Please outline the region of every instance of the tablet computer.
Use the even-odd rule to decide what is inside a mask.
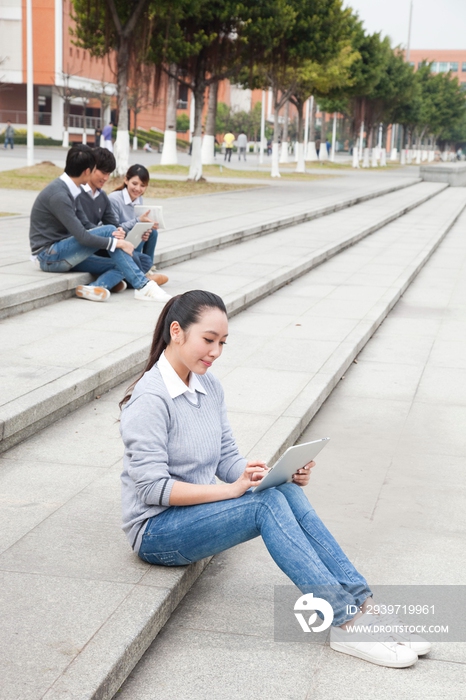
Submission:
[[[144,215],[148,211],[152,221],[157,222],[157,229],[161,230],[166,228],[163,215],[163,210],[162,206],[158,206],[152,205],[153,206],[141,205],[135,205],[134,210],[137,217]]]
[[[265,489],[282,485],[287,482],[291,482],[293,474],[300,469],[313,460],[328,442],[330,438],[326,437],[317,440],[290,447],[285,452],[268,472],[260,482],[253,490],[254,493],[259,492]]]
[[[141,243],[142,237],[147,230],[151,228],[150,224],[146,222],[139,222],[127,233],[125,239],[133,244],[135,248]]]

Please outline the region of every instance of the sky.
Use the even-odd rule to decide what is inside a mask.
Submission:
[[[411,39],[411,49],[466,49],[466,0],[414,0]],[[344,5],[352,7],[359,15],[368,33],[382,31],[383,35],[389,35],[392,40],[392,46],[401,45],[406,48],[408,33],[410,0],[344,0]]]

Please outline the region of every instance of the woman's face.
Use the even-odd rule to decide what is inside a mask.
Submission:
[[[178,365],[175,369],[182,378],[186,379],[190,371],[200,375],[205,374],[214,361],[221,355],[228,335],[228,321],[226,315],[218,308],[209,308],[202,313],[198,322],[190,326],[185,333],[176,323],[171,326],[172,340],[168,349],[170,358],[176,360]]]
[[[127,187],[128,192],[132,201],[143,195],[148,185],[144,185],[139,176],[134,176],[129,179],[125,178],[125,183]]]

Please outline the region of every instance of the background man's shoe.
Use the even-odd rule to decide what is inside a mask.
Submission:
[[[76,289],[76,296],[85,299],[98,302],[105,301],[110,298],[110,291],[105,288],[97,286],[83,285],[79,285]]]
[[[118,293],[126,290],[127,288],[127,284],[125,280],[121,280],[120,282],[111,289],[111,293]]]
[[[136,300],[149,301],[155,301],[164,302],[168,301],[172,297],[163,290],[153,281],[151,280],[143,287],[139,289],[135,290],[134,296]]]
[[[154,281],[157,285],[161,286],[167,282],[169,278],[165,275],[160,273],[148,273],[144,276],[150,280]]]

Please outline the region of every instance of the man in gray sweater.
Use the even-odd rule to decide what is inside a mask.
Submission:
[[[110,296],[110,290],[118,285],[123,279],[127,279],[135,289],[134,295],[136,299],[146,301],[167,301],[170,297],[152,280],[148,280],[132,259],[134,246],[124,239],[115,237],[116,226],[110,225],[93,228],[76,201],[81,192],[81,185],[85,184],[95,166],[95,159],[91,149],[83,144],[70,149],[67,156],[65,172],[41,191],[36,199],[31,212],[30,227],[30,245],[33,258],[37,259],[41,269],[46,272],[84,271],[96,275],[97,279],[89,285],[79,285],[76,289],[76,296],[94,301],[106,301]],[[108,251],[110,258],[105,258],[94,255],[99,249]]]

